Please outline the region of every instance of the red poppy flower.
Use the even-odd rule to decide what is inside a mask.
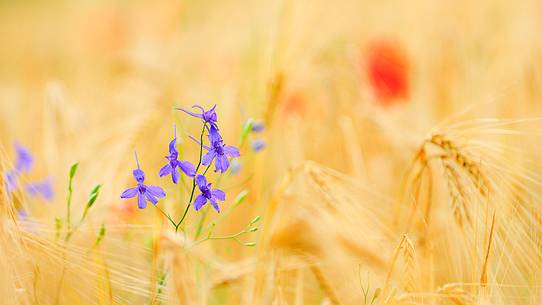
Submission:
[[[395,42],[383,40],[373,41],[369,46],[365,55],[365,65],[367,77],[376,99],[385,106],[400,101],[405,101],[409,96],[409,65],[407,57],[403,49]]]

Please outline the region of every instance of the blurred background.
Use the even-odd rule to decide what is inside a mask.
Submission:
[[[358,149],[366,150],[368,172],[374,164],[380,177],[383,173],[378,163],[384,147],[394,145],[386,138],[376,145],[373,128],[382,133],[390,130],[404,142],[404,134],[419,136],[443,119],[471,105],[489,103],[476,109],[486,115],[501,114],[510,116],[539,113],[541,40],[539,34],[542,10],[538,1],[439,2],[429,1],[339,1],[331,5],[325,1],[298,2],[220,1],[1,1],[0,94],[2,145],[8,148],[16,139],[40,154],[40,170],[56,176],[65,173],[67,166],[76,159],[99,172],[126,168],[125,153],[138,143],[141,150],[163,146],[173,123],[184,124],[173,108],[197,103],[209,106],[218,103],[225,131],[233,138],[246,118],[256,118],[272,126],[281,121],[269,134],[269,155],[281,155],[280,161],[269,168],[273,175],[280,175],[289,164],[310,159],[343,171],[356,171],[349,161],[348,146],[359,144]],[[387,72],[371,70],[371,60],[388,62],[398,67],[402,80],[384,79],[396,93],[379,95],[377,82],[369,75]],[[381,126],[362,126],[376,120]],[[361,143],[370,138],[371,146]],[[95,159],[96,154],[109,157]]]

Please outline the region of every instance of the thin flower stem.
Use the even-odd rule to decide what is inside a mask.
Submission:
[[[67,216],[66,214],[67,222],[67,226],[69,230],[71,227],[71,204],[73,192],[72,184],[74,176],[75,176],[78,165],[77,161],[70,169],[69,181],[68,185],[67,206]]]
[[[205,175],[209,169],[211,165],[212,164],[209,164],[203,173],[203,175]]]
[[[248,233],[248,231],[247,230],[243,230],[235,234],[223,236],[207,236],[207,237],[195,242],[192,246],[193,247],[199,244],[208,240],[219,240],[232,239],[239,243],[239,244],[244,245],[243,242],[238,239],[238,237],[244,234]]]
[[[200,136],[200,148],[199,159],[195,172],[196,174],[193,179],[193,184],[189,201],[183,214],[183,215],[180,220],[177,224],[174,224],[177,233],[179,227],[182,223],[187,215],[189,209],[191,205],[193,198],[196,185],[196,183],[195,179],[198,171],[201,165],[202,158],[203,154],[203,138],[205,130],[206,130],[207,122],[205,122],[202,129]]]
[[[138,166],[138,169],[140,169],[140,167],[138,159],[137,153],[134,149],[134,154],[137,166]]]
[[[177,228],[177,226],[174,220],[165,212],[159,207],[157,205],[154,205],[173,225],[173,226]]]
[[[203,230],[203,226],[205,223],[206,217],[208,213],[209,209],[204,209],[202,212],[200,219],[197,226],[195,235],[194,239],[198,239]]]
[[[72,188],[71,183],[70,183],[68,191],[69,192],[68,196],[67,205],[67,227],[70,228],[71,226],[71,212],[70,214],[71,207],[72,191],[73,193]]]

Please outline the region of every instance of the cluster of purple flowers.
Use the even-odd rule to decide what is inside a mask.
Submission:
[[[16,154],[16,159],[15,168],[6,172],[4,176],[7,193],[10,194],[17,189],[20,175],[31,172],[34,164],[34,159],[29,150],[17,142],[15,142],[14,146]],[[47,201],[51,201],[54,196],[52,181],[49,177],[41,181],[29,183],[25,186],[28,195],[32,197],[40,196]]]
[[[172,183],[177,184],[179,181],[181,173],[193,179],[193,185],[192,192],[188,205],[193,204],[196,211],[203,207],[208,201],[214,207],[217,212],[221,212],[217,201],[224,201],[226,196],[222,190],[211,188],[212,183],[208,183],[205,174],[214,161],[215,168],[215,172],[225,173],[231,164],[228,158],[234,158],[240,156],[239,150],[232,146],[225,145],[218,127],[218,117],[216,111],[216,105],[207,111],[202,107],[194,104],[193,108],[201,110],[201,113],[194,112],[180,108],[177,109],[201,120],[203,124],[201,135],[199,140],[190,136],[200,147],[199,161],[195,167],[190,161],[179,160],[179,153],[176,146],[177,141],[176,134],[176,129],[174,129],[174,137],[169,144],[169,155],[165,157],[167,162],[159,171],[158,176],[163,177],[171,174]],[[144,185],[145,173],[141,170],[136,154],[136,161],[138,168],[132,171],[138,186],[126,190],[122,193],[121,198],[132,198],[138,195],[138,207],[142,209],[146,207],[148,201],[154,204],[158,203],[158,198],[162,198],[166,196],[165,190],[157,186]],[[192,202],[196,185],[201,193]],[[203,142],[203,137],[206,132],[210,143],[206,146]],[[201,165],[208,167],[202,173],[198,173]],[[184,218],[178,223],[171,221],[177,228]],[[203,148],[208,152],[203,154]]]
[[[253,140],[251,145],[252,149],[256,152],[259,152],[266,148],[266,142],[263,140],[258,138],[258,139]],[[264,123],[258,122],[254,122],[252,126],[251,131],[255,133],[260,133],[264,131],[265,127]]]

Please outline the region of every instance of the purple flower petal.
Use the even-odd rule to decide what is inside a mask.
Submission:
[[[261,122],[254,122],[252,126],[251,131],[257,133],[262,132],[265,128],[265,124]]]
[[[17,216],[18,214],[19,219],[25,220],[28,219],[29,215],[27,211],[26,210],[21,208],[17,212]]]
[[[49,178],[45,180],[40,182],[31,183],[27,185],[27,191],[29,195],[33,197],[36,196],[40,196],[47,201],[51,201],[53,199],[54,195],[53,186],[51,181]]]
[[[171,163],[168,163],[161,168],[159,172],[159,176],[162,177],[171,173],[172,172],[172,168],[170,164]]]
[[[169,146],[169,150],[170,154],[178,154],[178,152],[176,146],[176,138],[175,138],[170,142]]]
[[[233,175],[238,174],[241,169],[241,163],[237,160],[235,159],[231,161],[231,165],[230,170]]]
[[[261,151],[262,150],[266,147],[266,142],[260,139],[257,139],[253,141],[251,146],[254,151],[257,152]]]
[[[179,167],[186,175],[190,177],[194,177],[195,175],[195,168],[193,164],[187,161],[179,161]]]
[[[172,176],[172,182],[175,184],[177,184],[179,180],[180,176],[180,175],[177,169],[174,169],[171,174]]]
[[[5,178],[6,190],[8,194],[14,191],[17,186],[17,173],[14,171],[9,171],[5,173]]]
[[[238,157],[240,156],[240,152],[239,151],[236,147],[232,146],[226,146],[222,149],[224,150],[224,154],[231,157]]]
[[[14,145],[15,147],[17,157],[16,162],[16,167],[15,167],[17,172],[27,172],[31,170],[33,163],[33,158],[29,150],[20,144],[16,142]]]
[[[203,115],[203,120],[208,123],[212,126],[216,127],[217,119],[217,115],[215,110],[217,105],[215,104],[210,110],[206,111],[200,106],[195,105],[194,107],[199,107],[203,112],[202,117]]]
[[[154,197],[151,193],[147,191],[146,193],[145,191],[145,196],[151,203],[156,204],[158,203],[158,199]]]
[[[195,113],[181,108],[177,108],[175,109],[180,110],[194,117],[201,118],[204,122],[216,127],[217,119],[217,115],[215,110],[216,106],[215,104],[210,110],[206,111],[203,107],[198,105],[195,105],[191,108],[196,108],[202,111],[202,113],[201,114]]]
[[[199,194],[194,201],[194,207],[197,212],[207,201],[207,198],[202,194]]]
[[[217,189],[215,189],[211,191],[212,196],[217,199],[223,201],[225,200],[225,196],[226,196],[224,191]]]
[[[140,193],[138,195],[138,205],[139,209],[143,209],[145,208],[147,204],[146,202],[145,195]]]
[[[197,175],[195,179],[196,183],[200,189],[200,190],[205,189],[206,189],[207,185],[207,181],[205,176],[201,175]]]
[[[176,108],[176,109],[184,112],[194,117],[198,118],[203,119],[203,115],[202,114],[198,114],[184,109],[182,108]],[[203,108],[202,109],[203,111]]]
[[[222,138],[218,130],[215,126],[211,126],[210,130],[209,131],[209,139],[212,147],[213,145],[214,147],[214,143],[221,142],[222,140]]]
[[[124,199],[128,198],[132,198],[136,195],[138,191],[138,187],[133,187],[135,188],[129,188],[124,191],[121,195],[120,197]]]
[[[213,150],[211,150],[205,154],[202,159],[202,165],[206,166],[212,163],[212,162],[216,155],[216,152]]]
[[[155,197],[161,198],[166,196],[166,194],[164,190],[160,187],[156,186],[145,186],[146,188],[146,192],[150,194]]]
[[[196,142],[197,144],[202,146],[203,147],[207,150],[212,150],[212,148],[203,144],[203,146],[199,140],[190,135],[189,134],[189,138]]]
[[[228,169],[229,165],[229,161],[225,155],[220,155],[222,156],[217,156],[215,163],[215,172],[219,171],[222,173],[223,173]]]
[[[139,183],[143,183],[145,178],[145,176],[144,172],[140,169],[139,168],[134,170],[133,171],[133,175],[137,182]]]
[[[209,200],[212,205],[217,212],[219,213],[220,211],[220,209],[217,202],[213,199],[215,198],[210,198]]]

